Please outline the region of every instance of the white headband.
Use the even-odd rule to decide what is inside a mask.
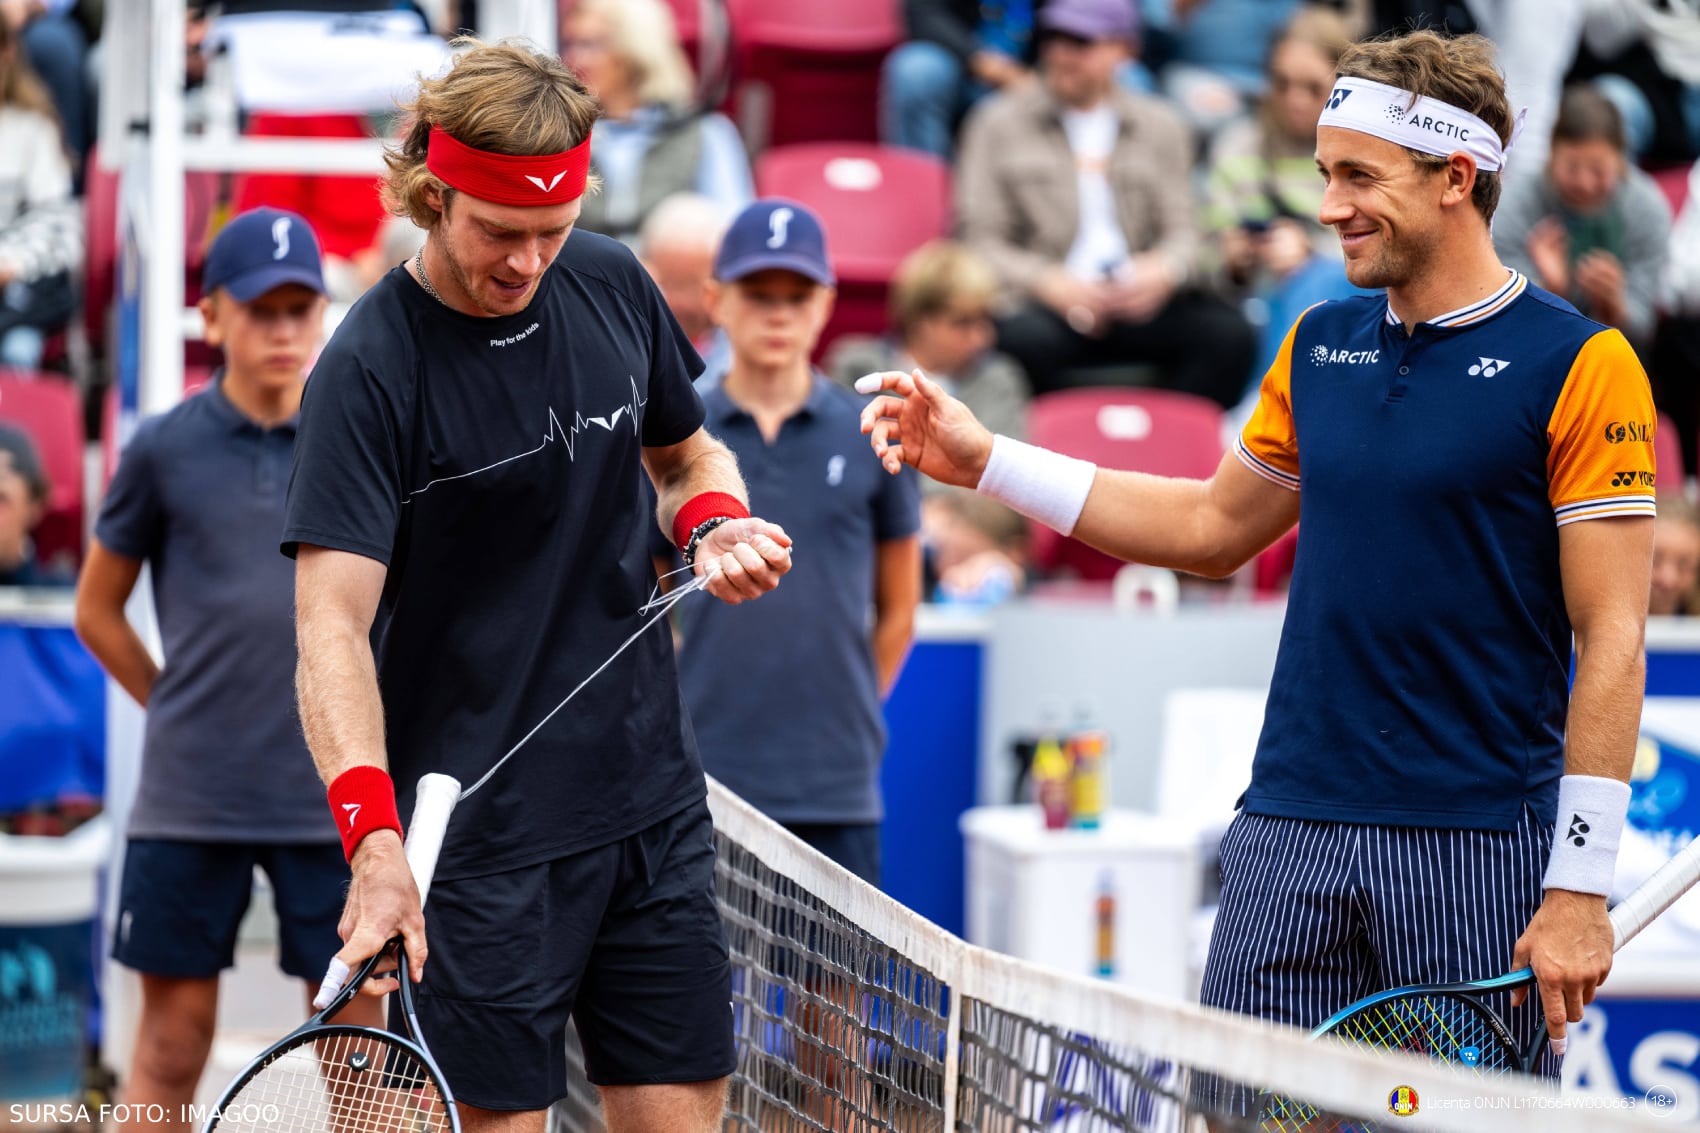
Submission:
[[[1520,132],[1526,110],[1518,114],[1511,143],[1502,146],[1497,132],[1477,116],[1445,102],[1416,95],[1400,88],[1360,78],[1337,78],[1317,125],[1331,126],[1368,134],[1420,152],[1445,157],[1460,151],[1470,156],[1481,171],[1498,172],[1504,167],[1506,154]]]

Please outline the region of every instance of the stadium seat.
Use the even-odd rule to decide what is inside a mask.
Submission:
[[[1109,468],[1200,479],[1212,476],[1222,457],[1222,410],[1212,401],[1195,395],[1154,389],[1086,388],[1052,392],[1033,398],[1028,411],[1028,439],[1035,444]],[[1034,566],[1042,572],[1067,573],[1089,582],[1112,579],[1121,565],[1120,561],[1037,524],[1033,531]]]
[[[1656,465],[1656,491],[1683,491],[1686,475],[1685,461],[1681,448],[1680,433],[1674,421],[1666,413],[1659,413],[1654,438],[1654,454]]]
[[[84,331],[91,350],[98,356],[106,355],[108,320],[116,296],[118,255],[119,172],[101,168],[97,154],[91,149],[85,186]],[[184,254],[186,301],[192,305],[199,297],[199,275],[206,248],[224,218],[226,196],[221,175],[210,171],[188,171],[185,176],[185,241]]]
[[[862,143],[820,143],[779,147],[764,153],[755,164],[755,184],[759,195],[783,197],[804,203],[819,215],[827,231],[834,270],[839,280],[837,304],[816,352],[820,357],[834,338],[845,333],[880,334],[887,328],[887,290],[900,260],[921,244],[947,234],[950,227],[951,176],[948,166],[935,157],[909,150]]]
[[[45,564],[61,563],[73,569],[81,563],[84,514],[84,425],[80,398],[74,386],[58,375],[0,374],[0,420],[19,426],[32,437],[38,449],[49,484],[47,512],[35,535],[38,560]]]
[[[1674,216],[1680,213],[1690,192],[1694,176],[1694,166],[1683,164],[1648,170],[1649,174],[1665,195]]]
[[[879,70],[885,55],[904,37],[897,0],[730,0],[729,9],[736,52],[735,116],[754,153],[776,145],[829,140],[876,141]]]

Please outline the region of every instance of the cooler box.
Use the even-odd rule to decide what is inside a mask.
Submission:
[[[0,836],[0,1102],[73,1102],[81,1097],[88,1016],[93,992],[93,955],[100,872],[109,850],[109,825],[100,815],[63,837]]]
[[[1038,806],[975,807],[961,817],[967,857],[967,938],[973,943],[1075,974],[1100,975],[1143,993],[1174,999],[1194,999],[1190,938],[1200,899],[1199,837],[1193,823],[1116,810],[1105,813],[1102,826],[1094,830],[1046,830]],[[1109,899],[1109,973],[1101,972],[1099,929]]]

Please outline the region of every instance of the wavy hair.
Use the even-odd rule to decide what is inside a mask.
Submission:
[[[559,59],[515,39],[489,45],[469,36],[453,40],[453,46],[463,51],[445,74],[422,80],[416,97],[401,107],[411,118],[400,144],[385,151],[384,204],[395,214],[408,217],[421,228],[431,229],[441,216],[427,201],[427,190],[433,186],[443,191],[445,208],[455,191],[425,166],[430,129],[436,125],[467,146],[509,156],[537,156],[567,151],[588,137],[599,114],[598,102]],[[599,187],[599,180],[593,177],[587,192]]]

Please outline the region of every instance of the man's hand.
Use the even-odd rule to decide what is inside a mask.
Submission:
[[[1038,300],[1065,320],[1077,333],[1090,336],[1101,333],[1106,319],[1109,293],[1103,285],[1082,280],[1059,265],[1043,274],[1033,286],[1033,294]]]
[[[1160,254],[1147,253],[1132,257],[1107,287],[1107,315],[1127,322],[1142,323],[1155,316],[1171,299],[1177,289],[1177,282],[1167,257]]]
[[[896,474],[906,462],[937,481],[969,488],[977,487],[990,455],[993,436],[962,403],[945,393],[943,389],[916,370],[911,373],[887,372],[864,376],[856,381],[856,391],[864,394],[885,393],[863,408],[860,430],[869,436],[873,450],[889,473]]]
[[[1006,88],[1022,86],[1032,79],[1032,72],[1019,61],[1004,53],[988,49],[975,52],[970,58],[970,69],[975,77],[990,86],[998,88]]]
[[[710,577],[705,589],[716,598],[733,605],[758,597],[776,587],[781,576],[791,569],[791,538],[777,525],[755,517],[731,520],[716,527],[700,540],[694,558],[694,573]]]
[[[1614,937],[1604,897],[1549,888],[1539,909],[1514,947],[1513,968],[1532,967],[1536,977],[1549,1033],[1559,1054],[1563,1051],[1567,1022],[1577,1022],[1612,967]],[[1519,1006],[1528,995],[1527,987],[1513,991],[1512,1003]]]
[[[1537,281],[1541,287],[1563,297],[1569,292],[1570,279],[1568,259],[1569,253],[1568,237],[1559,220],[1549,216],[1538,222],[1531,231],[1527,243],[1527,251],[1539,277]]]
[[[353,878],[338,929],[345,946],[335,955],[350,971],[378,952],[395,936],[402,935],[410,963],[410,975],[415,982],[420,981],[427,954],[424,920],[417,887],[405,856],[402,840],[392,829],[377,830],[362,839],[351,861]],[[397,979],[388,974],[383,978],[372,978],[361,989],[362,995],[382,995],[399,987]]]
[[[1625,290],[1626,285],[1624,272],[1620,261],[1610,253],[1602,250],[1593,250],[1580,257],[1575,268],[1575,283],[1586,299],[1593,315],[1601,321],[1617,325],[1623,321]]]

